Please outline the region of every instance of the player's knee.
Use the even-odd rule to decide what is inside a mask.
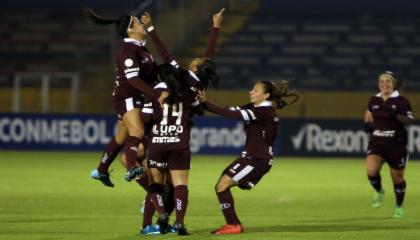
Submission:
[[[223,184],[223,182],[218,182],[215,187],[216,194],[217,193],[222,192],[226,190],[228,188],[226,184]]]

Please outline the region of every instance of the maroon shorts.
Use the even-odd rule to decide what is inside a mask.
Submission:
[[[186,170],[190,169],[191,153],[189,148],[177,149],[151,149],[150,146],[147,152],[148,166],[150,168],[157,168],[161,170],[167,170],[165,169],[174,170]]]
[[[232,162],[222,173],[225,174],[232,178],[236,182],[241,189],[249,190],[253,188],[267,172],[271,169],[272,165],[272,159],[252,159],[244,157],[241,157]]]
[[[113,103],[114,110],[116,111],[118,115],[118,119],[121,120],[125,113],[136,108],[137,108],[141,109],[142,107],[143,101],[142,103],[142,98],[132,97],[121,100],[114,100]]]
[[[404,143],[379,143],[371,141],[370,141],[368,145],[367,154],[368,155],[374,154],[383,157],[392,169],[396,169],[399,170],[404,169],[407,163],[409,157],[407,147]]]

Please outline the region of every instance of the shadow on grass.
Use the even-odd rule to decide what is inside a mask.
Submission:
[[[362,218],[342,219],[333,219],[325,220],[327,219],[311,220],[301,221],[301,224],[287,224],[272,226],[260,226],[256,227],[250,226],[245,226],[245,232],[249,233],[254,232],[254,233],[271,232],[271,233],[276,232],[357,232],[364,231],[387,230],[391,231],[396,230],[407,229],[405,230],[413,229],[417,229],[417,226],[413,226],[407,225],[401,226],[401,224],[384,225],[384,220],[389,220],[388,224],[393,221],[399,221],[394,219],[381,217],[379,218],[367,217]],[[201,229],[196,232],[203,233],[211,233],[209,232],[215,229]]]

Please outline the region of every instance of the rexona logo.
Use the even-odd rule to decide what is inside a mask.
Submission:
[[[243,146],[245,142],[245,133],[243,129],[244,126],[242,122],[236,124],[235,128],[219,127],[221,128],[211,127],[193,127],[190,134],[190,148],[193,153],[199,152],[203,148],[215,148],[219,147],[226,148],[239,148]]]
[[[413,153],[414,152],[420,152],[420,126],[418,125],[410,125],[412,126],[408,127],[408,140],[409,138],[408,146],[409,152]]]
[[[297,134],[291,136],[291,140],[294,148],[294,150],[302,150],[310,152],[329,152],[352,153],[361,152],[366,150],[369,138],[365,131],[359,130],[357,131],[349,130],[323,129],[320,125],[313,123],[309,123],[302,126],[299,130]]]

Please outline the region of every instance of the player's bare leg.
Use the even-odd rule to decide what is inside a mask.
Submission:
[[[124,124],[128,130],[129,135],[126,140],[124,147],[124,152],[126,156],[127,164],[127,173],[125,177],[125,181],[130,181],[136,177],[144,172],[144,168],[136,166],[137,162],[138,151],[138,147],[141,141],[140,139],[144,136],[144,126],[140,118],[140,109],[136,108],[129,111],[124,114],[123,119]]]
[[[234,205],[234,200],[230,190],[231,186],[236,186],[237,184],[232,178],[224,174],[220,178],[217,183],[215,188],[216,192],[220,205],[222,211],[227,223],[220,228],[211,232],[214,234],[239,234],[244,231],[243,227],[236,213]]]
[[[381,177],[380,172],[384,162],[384,159],[380,156],[373,154],[369,154],[366,159],[366,163],[367,175],[370,182],[370,183],[375,190],[375,192],[374,196],[372,200],[372,208],[380,208],[382,204],[383,199],[385,192],[382,187],[381,181]]]

